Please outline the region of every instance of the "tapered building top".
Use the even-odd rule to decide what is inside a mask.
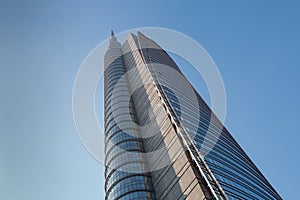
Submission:
[[[120,48],[121,46],[121,45],[117,40],[117,39],[114,34],[113,30],[111,30],[111,36],[109,42],[109,48],[117,47]]]

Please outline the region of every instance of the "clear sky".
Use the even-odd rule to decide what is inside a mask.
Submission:
[[[72,113],[72,89],[76,73],[85,56],[100,42],[108,37],[112,28],[116,33],[133,28],[152,26],[168,28],[179,31],[193,38],[207,50],[219,68],[226,88],[227,98],[227,111],[226,126],[246,152],[284,199],[298,199],[298,186],[300,163],[299,155],[300,137],[299,119],[300,37],[300,5],[299,1],[232,0],[224,1],[173,1],[73,1],[61,0],[46,1],[30,0],[26,1],[2,0],[0,4],[0,199],[11,200],[69,200],[100,200],[104,199],[103,178],[103,167],[89,155],[81,144],[75,129]]]

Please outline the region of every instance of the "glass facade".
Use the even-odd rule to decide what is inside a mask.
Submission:
[[[136,129],[135,123],[132,122],[132,118],[135,118],[135,109],[131,102],[128,104],[130,98],[128,84],[127,80],[118,81],[125,73],[125,68],[121,50],[121,45],[117,42],[115,37],[112,36],[109,49],[105,55],[105,87],[105,99],[104,103],[105,109],[105,154],[106,152],[105,163],[106,167],[105,172],[105,183],[106,199],[111,200],[120,199],[124,200],[134,199],[139,200],[154,199],[154,195],[152,187],[150,174],[145,172],[146,165],[140,152],[144,152],[142,142],[137,136],[138,133]],[[128,156],[127,152],[135,152],[129,156]],[[122,125],[122,129],[118,126]]]
[[[207,199],[282,199],[230,134],[181,72],[179,68],[169,55],[157,44],[139,32],[137,36],[132,34],[121,46],[112,35],[109,48],[105,56],[105,99],[106,167],[105,175],[106,179],[106,199],[172,199],[172,194],[161,191],[156,187],[162,182],[171,184],[175,179],[168,178],[168,175],[160,172],[167,171],[167,167],[151,172],[146,171],[150,168],[149,160],[145,158],[144,153],[154,149],[154,141],[164,139],[154,137],[146,139],[142,138],[139,127],[149,123],[149,109],[155,108],[153,102],[160,98],[162,111],[154,109],[153,113],[157,120],[168,117],[173,124],[168,132],[178,132],[181,147],[191,168],[191,180],[195,179]],[[143,83],[150,78],[155,84],[145,85],[131,94],[132,84],[139,82]],[[186,197],[182,194],[181,198],[195,199],[199,198],[186,191],[191,191],[181,185],[178,187],[182,193],[187,193]],[[122,76],[133,68],[138,68],[136,74],[128,75],[126,79],[119,81]],[[158,123],[153,129],[164,135],[162,125]],[[175,177],[182,172],[176,171],[177,161],[172,165]],[[135,169],[135,174],[120,169],[131,169]],[[175,73],[182,75],[175,78],[170,74]],[[128,156],[125,152],[136,152],[136,154]],[[176,72],[171,73],[168,68],[161,66],[167,66]],[[167,188],[171,191],[173,186]],[[185,89],[191,87],[191,91]],[[110,95],[114,91],[115,96]],[[191,101],[194,97],[197,101]],[[144,132],[151,132],[150,129]],[[118,81],[118,87],[115,86]],[[172,148],[166,145],[167,148]]]

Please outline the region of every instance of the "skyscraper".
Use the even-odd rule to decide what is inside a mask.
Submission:
[[[119,43],[112,32],[108,49],[105,55],[104,91],[105,95],[104,107],[105,113],[105,151],[106,155],[105,162],[105,191],[107,200],[118,199],[223,199],[282,199],[214,114],[197,92],[190,84],[171,57],[156,43],[139,32],[135,35],[131,33],[123,44]]]

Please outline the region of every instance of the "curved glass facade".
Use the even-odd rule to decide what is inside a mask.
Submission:
[[[141,35],[140,36],[141,40],[144,40],[144,47],[149,46],[152,48],[143,48],[143,55],[148,65],[147,66],[152,69],[153,74],[156,78],[156,84],[162,85],[162,92],[166,97],[176,116],[182,123],[187,133],[192,140],[199,153],[204,155],[205,162],[225,193],[228,199],[282,199],[249,158],[223,125],[219,121],[198,93],[194,90],[197,97],[197,101],[191,101],[192,98],[191,93],[187,93],[185,89],[187,84],[191,86],[175,63],[165,51],[160,48],[157,44]],[[169,76],[170,70],[160,66],[165,65],[177,71],[182,75],[179,79]],[[177,97],[166,85],[172,85],[176,87],[177,93]],[[177,101],[188,102],[182,106]],[[195,121],[199,123],[190,123]],[[199,110],[201,112],[194,112]],[[180,113],[184,111],[185,113]]]
[[[105,74],[104,78],[105,100],[105,146],[106,158],[105,183],[106,199],[256,199],[282,199],[242,149],[181,72],[179,68],[169,55],[157,44],[139,32],[137,36],[130,34],[122,46],[113,35],[110,40],[110,45],[105,57]],[[145,156],[145,152],[151,152],[162,148],[166,148],[165,154],[155,157]],[[150,114],[157,123],[148,129],[141,131],[140,127],[148,125],[151,120]],[[172,160],[171,164],[160,168],[156,167],[164,160]],[[137,70],[121,79],[122,76],[133,68]],[[135,91],[134,85],[142,85]],[[177,72],[181,76],[175,76]]]
[[[120,81],[119,80],[125,73],[125,69],[121,49],[121,45],[117,42],[115,37],[111,36],[109,48],[105,55],[105,73],[104,77],[105,87],[104,85],[105,95],[104,107],[105,113],[105,151],[106,155],[105,160],[105,182],[106,200],[129,199],[143,200],[150,199],[154,199],[154,195],[151,182],[151,178],[149,174],[145,172],[146,167],[140,152],[144,152],[142,141],[137,136],[137,131],[135,125],[132,121],[135,117],[135,109],[131,103],[128,107],[129,97],[129,91],[127,79]],[[134,152],[134,154],[128,156],[127,152]],[[122,125],[122,129],[118,126]]]

